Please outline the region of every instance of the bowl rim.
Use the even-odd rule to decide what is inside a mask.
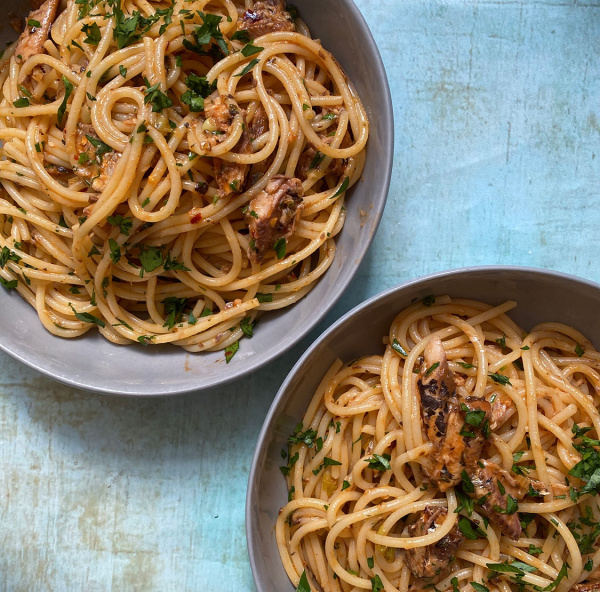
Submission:
[[[534,276],[559,279],[569,282],[587,286],[600,292],[600,283],[588,279],[549,269],[510,265],[484,265],[482,266],[470,266],[435,272],[405,281],[396,286],[380,292],[357,305],[328,327],[307,349],[289,372],[277,393],[266,415],[255,445],[248,479],[245,510],[247,549],[254,581],[258,592],[267,592],[259,583],[257,575],[259,573],[252,534],[252,510],[256,504],[254,484],[263,468],[266,455],[261,453],[265,450],[265,443],[283,406],[287,401],[286,394],[292,382],[316,349],[329,340],[330,336],[364,310],[379,301],[415,286],[433,281],[456,276],[482,272],[518,272],[530,274]]]
[[[236,372],[222,372],[219,376],[207,380],[202,384],[194,384],[191,380],[183,384],[167,389],[160,383],[133,385],[125,383],[108,387],[94,380],[88,381],[83,377],[72,377],[61,373],[55,365],[37,365],[41,358],[29,359],[26,351],[19,342],[5,342],[0,332],[0,350],[32,369],[48,377],[71,387],[96,393],[120,396],[170,396],[203,391],[236,381],[253,373],[276,359],[294,346],[322,321],[345,292],[357,272],[359,267],[372,243],[379,227],[389,192],[394,158],[394,116],[392,98],[388,79],[381,54],[368,24],[353,0],[341,0],[344,5],[344,9],[357,24],[364,36],[364,45],[373,58],[372,68],[375,72],[375,78],[381,82],[382,93],[378,98],[378,116],[389,122],[382,143],[383,174],[377,192],[382,201],[381,207],[374,211],[368,237],[360,249],[352,253],[351,259],[345,264],[350,267],[347,274],[340,279],[336,297],[321,303],[318,315],[308,315],[301,329],[292,334],[284,332],[281,342],[264,356]],[[63,339],[55,335],[58,340]]]

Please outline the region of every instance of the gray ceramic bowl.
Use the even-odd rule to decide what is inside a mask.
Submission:
[[[106,393],[130,395],[167,395],[198,390],[231,381],[264,365],[292,346],[313,328],[339,298],[353,277],[373,238],[383,211],[389,187],[393,157],[393,112],[387,79],[377,47],[364,19],[352,0],[296,0],[301,17],[306,21],[314,37],[321,39],[325,47],[332,52],[346,70],[365,106],[371,124],[366,163],[362,179],[347,195],[348,216],[342,232],[337,241],[337,254],[332,266],[308,295],[293,307],[263,316],[251,340],[244,340],[234,359],[226,367],[223,353],[189,354],[174,347],[115,346],[96,333],[74,340],[61,339],[46,332],[33,309],[17,295],[0,288],[0,348],[15,358],[46,375],[73,386]],[[14,39],[4,27],[0,42]],[[7,0],[0,0],[6,11],[17,9]],[[360,210],[368,213],[361,219]]]
[[[347,361],[370,353],[383,353],[382,337],[387,334],[393,318],[414,300],[430,295],[446,294],[483,301],[494,305],[510,299],[517,301],[518,306],[508,314],[525,330],[542,321],[559,321],[578,328],[598,347],[600,341],[600,284],[558,273],[530,268],[504,267],[481,267],[455,270],[427,276],[404,284],[374,297],[355,308],[338,321],[317,340],[296,364],[281,387],[269,411],[259,437],[250,473],[246,507],[246,528],[250,561],[258,592],[290,592],[294,590],[281,564],[275,541],[274,529],[279,509],[287,503],[287,486],[279,468],[282,463],[280,452],[286,445],[288,436],[301,419],[322,377],[337,358]]]

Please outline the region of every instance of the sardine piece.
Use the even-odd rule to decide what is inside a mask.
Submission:
[[[285,4],[280,0],[261,0],[255,2],[252,10],[247,10],[242,17],[240,25],[240,30],[246,30],[252,39],[270,33],[281,31],[295,31],[295,25],[290,13],[286,10]]]
[[[55,19],[60,0],[46,0],[37,10],[33,10],[27,18],[25,31],[20,35],[14,55],[19,56],[23,63],[33,56],[44,52],[44,44],[48,40],[50,29]],[[29,22],[37,22],[40,26],[31,26]]]
[[[422,412],[427,437],[435,446],[429,465],[425,467],[429,478],[442,492],[460,483],[462,472],[478,460],[485,440],[485,433],[489,426],[489,419],[491,415],[491,406],[486,400],[474,397],[469,397],[461,403],[456,396],[454,376],[448,365],[442,342],[439,338],[432,338],[424,350],[424,361],[418,382],[420,393]]]
[[[464,537],[455,525],[449,533],[437,542],[428,546],[409,549],[405,550],[405,557],[408,567],[416,577],[429,578],[439,575],[447,568],[454,559],[455,554]],[[418,514],[417,521],[409,527],[409,535],[413,537],[432,533],[444,521],[447,515],[447,509],[442,507],[428,506]]]
[[[485,460],[479,460],[468,474],[474,486],[474,492],[469,494],[477,503],[476,507],[479,512],[488,517],[491,522],[500,528],[501,533],[513,540],[518,540],[522,530],[515,502],[522,499],[529,490],[530,480],[522,476],[511,474],[495,463]]]
[[[287,240],[292,234],[300,218],[304,205],[302,197],[303,191],[301,182],[295,178],[290,178],[283,175],[276,175],[269,181],[264,189],[252,199],[248,207],[246,218],[251,238],[250,248],[248,254],[250,260],[260,263],[268,251],[273,249],[278,240],[283,238]]]

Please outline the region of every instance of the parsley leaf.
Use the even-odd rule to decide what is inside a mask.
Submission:
[[[96,324],[101,327],[105,327],[105,322],[99,318],[86,312],[80,313],[77,312],[71,303],[69,303],[69,307],[71,308],[73,312],[75,317],[79,320],[83,322],[89,323]]]
[[[402,356],[406,358],[408,354],[397,340],[395,337],[392,343],[392,348]]]
[[[467,539],[472,540],[476,540],[480,538],[487,538],[486,534],[479,526],[475,526],[467,517],[461,516],[458,521],[458,527],[461,532]]]
[[[13,289],[17,288],[18,284],[18,280],[6,280],[5,278],[1,277],[0,278],[0,285],[1,285],[7,289]]]
[[[288,441],[290,445],[302,443],[306,444],[308,447],[312,447],[317,435],[317,431],[313,429],[309,429],[304,432],[298,432],[293,435],[289,436]]]
[[[7,262],[10,261],[17,263],[21,260],[21,257],[7,247],[5,245],[0,252],[0,268],[4,268]]]
[[[162,250],[158,247],[149,247],[144,245],[140,245],[141,251],[139,257],[142,267],[147,272],[152,272],[163,264],[163,257]]]
[[[245,335],[250,338],[253,336],[253,330],[256,322],[252,322],[249,317],[245,317],[240,323],[240,328],[244,334]]]
[[[92,145],[96,150],[96,158],[99,164],[102,162],[102,158],[104,154],[112,152],[114,150],[110,146],[98,138],[86,134],[86,138]]]
[[[93,24],[85,24],[81,29],[83,33],[88,36],[84,39],[84,43],[91,45],[98,45],[101,40],[101,32],[98,24],[94,22]]]
[[[237,352],[239,349],[239,341],[237,341],[225,348],[225,357],[226,363],[229,363],[233,357]]]
[[[313,474],[317,475],[324,467],[331,466],[341,465],[342,463],[328,457],[325,457],[322,464],[317,468],[318,469],[313,470]]]
[[[391,456],[385,452],[383,455],[374,454],[372,458],[366,459],[369,467],[374,470],[381,471],[386,471],[391,469],[391,463],[390,465]]]
[[[65,113],[68,99],[73,91],[73,85],[63,74],[62,79],[65,89],[65,93],[61,104],[58,109],[57,114],[58,124],[61,125],[63,117]]]
[[[250,38],[248,34],[245,30],[238,30],[231,36],[231,40],[238,40],[244,43],[248,43],[250,42]]]
[[[216,88],[216,80],[210,84],[205,76],[199,76],[193,73],[192,73],[186,77],[185,83],[188,88],[181,96],[181,101],[190,107],[190,112],[199,112],[204,110],[204,99],[210,95]]]
[[[586,481],[586,485],[578,492],[580,496],[589,493],[596,494],[600,493],[600,453],[597,448],[600,446],[600,441],[592,439],[585,435],[591,428],[581,428],[575,423],[572,429],[575,438],[581,441],[572,446],[582,455],[582,459],[569,471],[569,474],[582,480]]]
[[[167,315],[163,327],[167,327],[170,331],[178,322],[180,322],[187,304],[187,298],[167,297],[162,301],[165,313]]]
[[[248,43],[241,51],[241,52],[243,56],[248,57],[256,54],[261,52],[264,48],[262,47],[252,45],[254,44]]]
[[[116,240],[109,238],[108,242],[110,250],[112,260],[114,264],[117,264],[121,258],[121,250],[120,246]]]
[[[273,246],[273,250],[275,251],[278,261],[279,260],[284,258],[286,254],[287,240],[283,237],[277,240]]]
[[[258,64],[260,60],[255,58],[255,59],[251,60],[243,69],[240,73],[234,75],[234,77],[241,77],[248,73],[257,64]]]
[[[482,410],[471,410],[465,403],[461,403],[460,407],[465,414],[465,421],[466,423],[475,427],[480,427],[486,416],[486,412]]]
[[[166,108],[173,106],[173,101],[165,94],[160,89],[160,82],[152,86],[146,81],[146,86],[144,104],[152,103],[152,112],[159,112]]]
[[[489,376],[492,380],[498,384],[503,385],[512,385],[509,379],[509,377],[498,373],[490,373]]]
[[[349,177],[346,177],[338,189],[331,197],[331,199],[338,197],[340,195],[346,191],[349,185]]]
[[[507,497],[506,508],[502,508],[498,505],[494,505],[493,508],[498,513],[510,515],[516,513],[518,509],[518,503],[516,499],[509,494]]]
[[[434,370],[440,366],[440,362],[436,362],[430,366],[425,373],[425,377],[429,376]]]
[[[296,592],[311,592],[310,586],[309,586],[306,574],[306,571],[304,570],[300,578],[299,583],[296,589]]]
[[[120,214],[116,214],[118,215],[108,217],[107,220],[108,223],[114,226],[118,226],[120,228],[120,232],[125,235],[128,236],[133,224],[133,218],[128,217],[124,217]]]

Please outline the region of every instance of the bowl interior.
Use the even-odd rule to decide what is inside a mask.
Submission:
[[[577,328],[598,347],[600,340],[600,285],[556,273],[524,268],[495,268],[460,270],[428,276],[386,292],[362,304],[346,315],[316,341],[291,372],[281,388],[269,412],[260,434],[249,479],[246,512],[247,534],[250,559],[258,592],[294,591],[279,558],[274,534],[275,524],[279,510],[287,502],[287,487],[279,467],[282,463],[280,451],[287,446],[287,438],[301,419],[322,377],[337,358],[347,361],[368,354],[383,353],[382,337],[387,335],[392,319],[413,301],[434,294],[475,299],[494,305],[510,300],[517,300],[518,306],[507,314],[526,330],[543,321],[559,321]]]
[[[198,390],[233,380],[262,366],[295,344],[328,312],[352,279],[376,231],[388,192],[393,156],[393,117],[390,94],[381,58],[363,17],[351,0],[297,0],[300,16],[307,22],[313,36],[321,39],[346,70],[366,108],[371,124],[366,163],[362,180],[347,195],[348,214],[344,228],[337,241],[337,254],[332,266],[305,298],[290,308],[263,316],[252,339],[243,339],[236,357],[226,367],[223,352],[192,354],[171,346],[141,347],[137,345],[125,347],[112,344],[93,331],[81,338],[73,340],[62,339],[45,332],[34,310],[16,294],[0,289],[0,348],[30,366],[52,377],[76,387],[116,394],[139,395],[164,395]],[[0,42],[14,40],[16,36],[6,25],[1,31]],[[10,0],[0,0],[0,9],[6,14],[15,8]],[[367,218],[359,216],[361,210],[368,213]],[[351,36],[343,35],[343,31],[353,31]]]

